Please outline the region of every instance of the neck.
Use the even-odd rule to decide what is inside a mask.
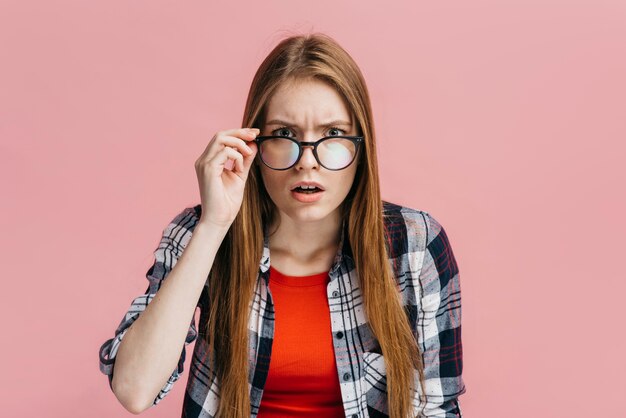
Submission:
[[[341,221],[339,213],[333,213],[324,219],[310,222],[296,222],[285,216],[277,227],[273,224],[270,230],[269,245],[272,258],[289,259],[294,263],[306,265],[334,258],[339,245]]]

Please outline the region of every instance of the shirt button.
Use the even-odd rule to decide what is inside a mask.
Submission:
[[[332,295],[333,297],[337,297],[339,295],[338,291],[333,291]]]
[[[358,418],[358,415],[357,414],[353,414],[352,417],[353,418]]]
[[[343,332],[340,331],[336,333],[336,337],[339,339],[343,338]]]
[[[351,376],[350,373],[346,373],[343,375],[343,379],[346,381],[349,380]]]

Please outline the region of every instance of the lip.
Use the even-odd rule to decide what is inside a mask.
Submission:
[[[304,180],[298,182],[291,185],[289,189],[291,191],[297,187],[300,186],[313,186],[318,188],[324,191],[325,189],[320,183],[313,181],[308,181]]]
[[[291,192],[291,196],[295,199],[301,202],[306,203],[311,203],[320,200],[324,191],[320,191],[315,193],[310,194],[306,194],[298,192],[292,190]]]

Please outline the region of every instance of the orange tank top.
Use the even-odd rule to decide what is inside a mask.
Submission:
[[[297,417],[345,417],[340,389],[338,373],[335,360],[329,309],[327,296],[328,272],[305,276],[289,276],[281,273],[270,265],[270,287],[275,313],[275,329],[268,375],[263,392],[258,418]]]

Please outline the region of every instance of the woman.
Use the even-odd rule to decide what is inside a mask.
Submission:
[[[370,99],[362,74],[348,53],[327,35],[315,34],[288,38],[279,43],[258,68],[249,92],[242,125],[253,129],[230,129],[218,132],[195,163],[202,204],[184,209],[165,228],[151,268],[146,272],[150,285],[145,294],[135,299],[112,339],[107,340],[100,349],[100,367],[120,402],[135,414],[157,404],[182,374],[186,345],[197,339],[194,310],[200,306],[200,338],[196,343],[183,405],[184,417],[276,417],[281,416],[376,417],[462,417],[457,397],[465,392],[462,369],[460,280],[457,265],[444,229],[430,214],[381,200]]]

